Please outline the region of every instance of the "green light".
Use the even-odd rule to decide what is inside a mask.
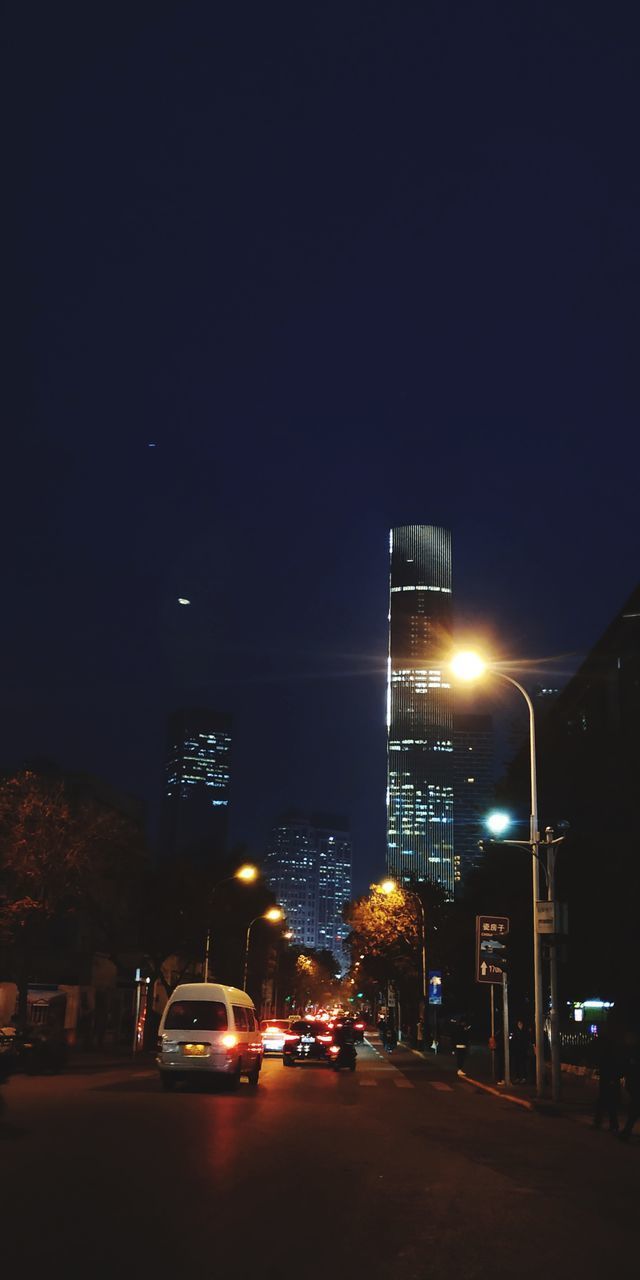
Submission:
[[[363,992],[358,992],[357,995],[358,998],[363,998],[364,994]]]

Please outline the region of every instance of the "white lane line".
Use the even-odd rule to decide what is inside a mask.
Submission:
[[[443,1091],[452,1091],[452,1086],[447,1083],[434,1081],[435,1082],[430,1082],[432,1088],[436,1090]]]
[[[411,1089],[415,1088],[412,1082],[405,1078],[394,1078],[394,1083],[397,1088]]]

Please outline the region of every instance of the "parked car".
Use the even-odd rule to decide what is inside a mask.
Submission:
[[[238,1087],[242,1075],[247,1075],[250,1084],[257,1086],[263,1059],[263,1046],[254,1006],[246,992],[236,988],[214,983],[196,983],[179,985],[172,994],[162,1016],[159,1028],[157,1063],[163,1088],[171,1091],[179,1081],[204,1073],[226,1079],[231,1088]]]

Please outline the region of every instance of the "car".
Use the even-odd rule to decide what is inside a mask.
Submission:
[[[261,1022],[261,1034],[264,1054],[273,1053],[282,1053],[285,1041],[285,1034],[288,1030],[290,1025],[290,1019],[277,1019],[266,1019]]]
[[[333,1036],[325,1020],[305,1018],[292,1020],[288,1030],[285,1034],[285,1041],[283,1049],[283,1062],[286,1067],[294,1067],[298,1062],[311,1061],[329,1061],[329,1048],[333,1042]]]
[[[221,983],[183,983],[174,990],[163,1012],[159,1028],[157,1064],[163,1089],[172,1090],[179,1081],[204,1073],[226,1079],[230,1088],[237,1088],[242,1075],[247,1075],[251,1085],[258,1085],[263,1056],[263,1047],[253,1003],[245,991]]]
[[[336,1027],[346,1026],[351,1028],[353,1040],[357,1042],[363,1042],[366,1028],[366,1024],[364,1019],[347,1015],[347,1016],[333,1020],[332,1025]]]

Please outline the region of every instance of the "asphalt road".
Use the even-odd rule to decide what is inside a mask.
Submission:
[[[171,1276],[339,1279],[346,1275],[412,1280],[449,1278],[600,1277],[624,1261],[635,1270],[638,1254],[640,1140],[625,1146],[605,1132],[594,1132],[576,1121],[532,1114],[457,1081],[445,1067],[404,1052],[389,1060],[367,1045],[359,1047],[358,1072],[337,1074],[316,1065],[286,1071],[278,1059],[267,1059],[257,1091],[243,1083],[236,1095],[193,1087],[164,1095],[149,1064],[70,1072],[51,1078],[15,1077],[4,1092],[10,1108],[0,1128],[0,1254],[5,1274],[30,1277],[59,1260],[62,1275]]]

